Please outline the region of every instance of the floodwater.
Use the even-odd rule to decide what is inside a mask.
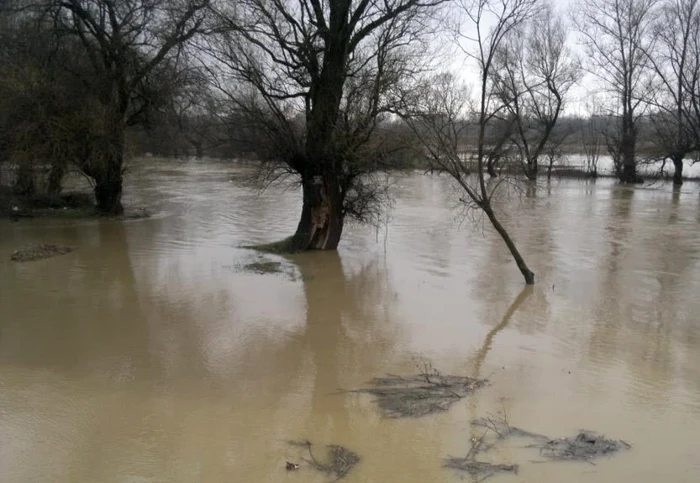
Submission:
[[[441,466],[445,457],[464,455],[481,431],[469,426],[472,419],[506,413],[511,424],[553,437],[570,436],[584,427],[633,444],[632,450],[592,463],[544,462],[536,450],[505,443],[483,456],[492,462],[521,464],[519,474],[495,475],[492,482],[700,482],[700,199],[697,185],[689,183],[675,193],[668,184],[626,189],[603,179],[595,184],[564,180],[500,200],[504,220],[539,280],[528,290],[500,240],[482,220],[474,223],[456,207],[450,183],[440,177],[400,176],[395,183],[396,202],[386,230],[349,226],[338,253],[312,253],[281,259],[244,250],[241,244],[279,240],[294,230],[300,199],[295,189],[260,193],[241,182],[245,169],[207,162],[150,162],[132,167],[125,202],[157,210],[154,218],[130,222],[34,220],[0,224],[0,482],[39,482],[326,482],[330,479],[308,467],[287,440],[311,440],[321,453],[324,444],[343,444],[362,458],[344,482],[461,482],[463,476]],[[342,391],[361,387],[373,377],[389,373],[410,374],[426,363],[449,374],[488,377],[491,384],[435,416],[398,420],[381,418],[370,396]],[[48,260],[19,264],[7,261],[14,248],[40,242],[74,245],[76,252]],[[245,269],[246,263],[282,260],[281,274],[258,274]],[[302,464],[297,472],[285,472],[286,459]]]

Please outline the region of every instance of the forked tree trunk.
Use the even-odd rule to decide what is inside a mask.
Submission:
[[[340,242],[344,221],[342,192],[339,185],[327,177],[317,176],[308,176],[303,181],[303,204],[301,216],[296,232],[290,241],[290,249],[294,251],[311,250],[335,250]]]
[[[496,217],[489,203],[489,204],[484,205],[483,209],[489,219],[496,230],[502,238],[509,250],[519,269],[525,280],[526,284],[531,285],[535,283],[535,274],[530,270],[507,231]]]
[[[671,158],[674,165],[674,169],[673,184],[679,186],[683,184],[683,156],[672,156]]]

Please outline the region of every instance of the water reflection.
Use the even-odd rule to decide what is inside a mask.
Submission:
[[[18,246],[39,242],[64,243],[79,247],[73,254],[31,264],[0,264],[0,471],[2,481],[278,481],[283,478],[324,481],[310,471],[286,474],[282,463],[295,455],[284,441],[299,438],[346,445],[364,458],[346,481],[452,481],[440,466],[443,456],[464,454],[471,434],[469,420],[507,408],[513,421],[526,428],[558,437],[585,426],[633,442],[634,452],[583,470],[575,465],[523,465],[521,476],[529,481],[656,481],[661,477],[700,479],[693,443],[700,428],[700,298],[700,244],[696,229],[699,211],[692,184],[679,191],[658,187],[619,188],[607,180],[551,182],[549,191],[504,192],[496,201],[497,210],[539,278],[536,287],[522,290],[522,280],[500,238],[486,225],[475,226],[460,217],[448,180],[441,177],[401,176],[396,187],[397,201],[386,241],[374,231],[351,226],[339,253],[305,254],[286,258],[264,257],[238,247],[252,241],[272,241],[293,229],[299,199],[292,192],[259,193],[230,182],[237,169],[221,164],[183,164],[167,175],[148,167],[130,186],[130,198],[162,207],[164,215],[142,222],[22,223],[0,227],[0,257]],[[422,360],[443,371],[491,378],[491,385],[441,415],[407,422],[380,419],[370,397],[341,391],[360,387],[377,374],[414,372]],[[280,261],[284,273],[260,275],[242,269],[248,262]],[[527,462],[531,457],[508,447],[493,458]]]
[[[481,347],[475,354],[472,372],[474,378],[482,378],[481,369],[485,359],[492,347],[494,339],[498,333],[505,329],[508,325],[512,317],[520,307],[533,293],[533,286],[525,286],[513,301],[508,308],[499,324],[492,328],[487,334]]]

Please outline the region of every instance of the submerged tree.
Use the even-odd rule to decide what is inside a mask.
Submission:
[[[218,9],[219,35],[209,41],[209,52],[215,61],[210,63],[219,89],[239,119],[243,119],[257,154],[299,178],[303,192],[303,206],[296,232],[285,244],[287,250],[335,249],[339,243],[346,217],[367,221],[377,215],[377,203],[383,199],[383,188],[371,175],[383,165],[384,157],[374,135],[375,128],[389,109],[392,90],[419,69],[421,49],[430,34],[428,13],[444,0],[334,0],[327,2],[316,0],[243,0],[233,6],[221,5]]]
[[[653,40],[650,36],[656,0],[583,0],[581,8],[575,12],[575,23],[580,33],[588,54],[588,71],[602,82],[617,104],[618,125],[614,133],[608,133],[609,149],[613,158],[620,160],[615,163],[617,177],[624,183],[634,183],[638,181],[636,166],[636,151],[638,128],[638,120],[645,102],[649,100],[651,86],[648,74],[648,59],[645,53],[651,50]]]

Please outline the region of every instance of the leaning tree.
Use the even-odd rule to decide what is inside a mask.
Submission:
[[[378,205],[386,194],[373,175],[385,162],[384,152],[374,130],[391,108],[392,90],[419,69],[431,23],[429,16],[443,0],[242,0],[233,5],[223,2],[218,5],[218,35],[206,40],[209,57],[205,62],[234,117],[246,125],[237,132],[247,132],[256,154],[268,162],[266,166],[279,167],[299,178],[303,193],[303,206],[295,234],[284,243],[287,250],[336,249],[347,217],[367,221],[376,219]]]
[[[496,73],[498,54],[508,46],[507,39],[540,11],[540,0],[462,0],[458,3],[464,20],[457,32],[457,39],[465,55],[476,63],[479,72],[478,99],[472,99],[469,89],[451,74],[433,76],[404,92],[400,109],[403,117],[418,138],[432,167],[451,176],[457,184],[462,195],[459,200],[468,207],[484,214],[502,239],[528,285],[534,284],[535,277],[506,228],[501,222],[494,205],[494,197],[502,183],[518,181],[506,176],[493,184],[487,183],[485,177],[494,147],[487,143],[486,133],[508,106],[500,92],[500,80]],[[464,160],[464,146],[473,135],[470,131],[476,132],[476,157],[474,166]]]

